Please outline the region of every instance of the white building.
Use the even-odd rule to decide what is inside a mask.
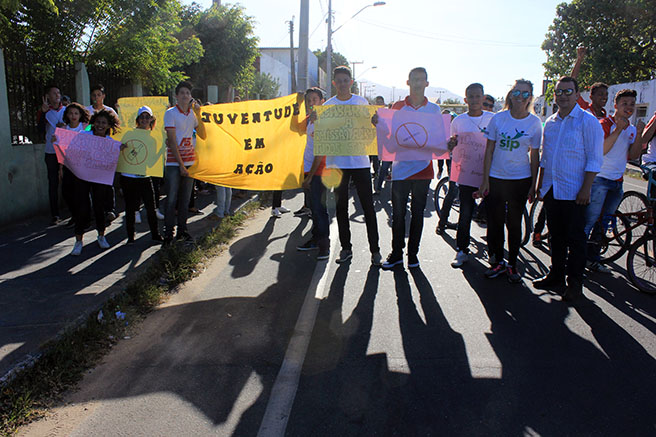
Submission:
[[[279,96],[288,95],[292,93],[290,48],[259,48],[260,56],[256,64],[258,72],[270,74],[273,78],[278,80],[280,84]],[[319,69],[317,57],[308,49],[308,77],[309,87],[319,86]],[[295,64],[294,67],[298,85],[298,47],[294,51]],[[300,89],[297,84],[298,91],[306,91]]]
[[[614,110],[614,97],[621,89],[632,89],[637,91],[636,109],[630,122],[635,125],[640,119],[646,123],[656,111],[656,79],[646,81],[610,85],[608,91],[609,98],[605,108],[608,114],[612,114]],[[552,98],[551,104],[545,104],[545,96],[541,96],[536,99],[534,106],[536,114],[544,121],[548,117],[558,110]],[[589,90],[581,93],[585,100],[590,101],[589,94]]]

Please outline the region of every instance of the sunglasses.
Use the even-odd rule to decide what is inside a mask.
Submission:
[[[524,99],[526,99],[531,96],[531,92],[527,91],[526,91],[515,90],[511,91],[511,96],[516,98],[520,96]]]
[[[553,92],[556,96],[560,96],[564,94],[566,96],[570,96],[576,91],[572,88],[569,88],[565,89],[557,89]]]

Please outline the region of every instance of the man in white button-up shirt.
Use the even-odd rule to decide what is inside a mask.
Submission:
[[[590,200],[592,182],[602,166],[604,134],[600,124],[594,116],[582,110],[576,102],[579,97],[578,85],[575,79],[566,76],[559,79],[554,92],[559,111],[547,119],[544,127],[542,145],[542,156],[540,165],[539,194],[545,201],[549,230],[551,237],[552,267],[548,275],[534,282],[535,288],[548,289],[564,285],[567,276],[567,287],[563,295],[563,300],[571,300],[582,295],[582,284],[586,258],[585,212]]]

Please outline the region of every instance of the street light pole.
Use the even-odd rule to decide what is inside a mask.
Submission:
[[[327,37],[326,60],[326,72],[327,80],[326,91],[327,97],[331,97],[332,91],[331,87],[332,69],[331,70],[332,47],[332,0],[328,0],[328,7],[327,30]]]
[[[352,16],[345,22],[332,32],[332,0],[328,0],[328,8],[327,31],[326,65],[326,73],[328,77],[327,93],[331,95],[331,90],[330,86],[332,74],[332,35],[340,29],[349,21],[359,14],[364,10],[372,6],[381,6],[387,3],[383,1],[377,1],[372,4],[366,6],[361,9]]]

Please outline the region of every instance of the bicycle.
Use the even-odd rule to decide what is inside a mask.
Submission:
[[[436,186],[434,193],[434,203],[436,212],[439,218],[443,205],[449,189],[449,178],[448,176],[441,179]],[[522,226],[522,237],[521,246],[525,246],[528,242],[533,229],[530,219],[528,210],[525,205],[523,213]],[[459,202],[455,202],[458,200],[458,193],[456,190],[454,202],[451,207],[451,212],[459,213]],[[457,220],[454,222],[447,220],[448,225],[455,226],[457,225]],[[476,199],[477,205],[480,204],[480,199]],[[449,215],[451,218],[451,213]]]
[[[656,182],[653,177],[651,168],[640,165],[641,169],[646,176],[648,181],[647,194],[644,199],[645,203],[634,205],[638,210],[623,212],[618,209],[613,216],[613,222],[608,230],[602,235],[601,248],[604,255],[603,262],[608,262],[618,259],[627,251],[627,275],[632,283],[641,291],[650,294],[656,294],[656,228],[654,224],[654,209],[656,205],[656,198],[652,194],[652,187]],[[627,192],[623,199],[630,197],[643,200],[641,196],[636,196],[631,192]],[[632,243],[633,231],[642,232],[637,240]],[[629,202],[623,209],[629,208]]]

